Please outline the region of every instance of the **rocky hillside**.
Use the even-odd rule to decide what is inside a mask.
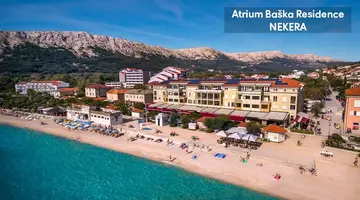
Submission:
[[[339,61],[331,58],[308,54],[288,55],[278,51],[257,52],[249,53],[228,53],[205,47],[201,48],[177,49],[173,50],[161,47],[148,45],[141,43],[129,41],[121,38],[116,38],[100,35],[94,35],[84,32],[50,31],[0,31],[0,70],[10,70],[21,71],[22,67],[28,68],[37,67],[39,71],[44,65],[48,65],[46,69],[51,68],[51,64],[60,69],[66,67],[72,69],[69,71],[97,71],[105,70],[114,71],[126,67],[134,67],[158,69],[168,65],[174,65],[188,68],[192,66],[199,69],[214,68],[228,70],[233,69],[269,70],[276,71],[287,70],[298,68],[316,67],[339,62]],[[5,64],[13,66],[9,69]],[[101,65],[101,68],[95,65]]]

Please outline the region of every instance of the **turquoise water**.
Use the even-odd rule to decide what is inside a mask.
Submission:
[[[0,199],[7,200],[55,200],[99,199],[104,200],[110,199],[143,200],[149,199],[164,200],[178,199],[185,200],[194,199],[198,200],[225,199],[264,200],[277,199],[242,188],[203,177],[172,167],[165,166],[161,164],[132,156],[53,136],[34,131],[0,124]]]

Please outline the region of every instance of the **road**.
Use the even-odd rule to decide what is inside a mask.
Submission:
[[[327,136],[330,134],[337,133],[341,133],[342,131],[343,124],[342,117],[343,108],[340,103],[336,100],[336,96],[337,94],[338,93],[334,92],[328,97],[330,97],[330,101],[326,101],[325,104],[325,108],[328,110],[332,110],[332,113],[326,114],[323,115],[327,117],[329,116],[331,118],[330,127],[330,132],[329,129],[329,121],[325,118],[320,120],[320,125],[322,136]],[[336,129],[333,124],[336,123],[340,124],[340,129]]]

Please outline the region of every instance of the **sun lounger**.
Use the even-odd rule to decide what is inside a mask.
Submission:
[[[220,157],[224,159],[226,156],[225,154],[221,154],[223,155]]]
[[[217,157],[221,154],[219,153],[218,153],[213,156]]]

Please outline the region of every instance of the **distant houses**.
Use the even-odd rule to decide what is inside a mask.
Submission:
[[[85,96],[91,98],[105,97],[107,96],[107,92],[113,88],[105,85],[100,84],[96,84],[94,85],[89,85],[86,87],[85,88]]]

